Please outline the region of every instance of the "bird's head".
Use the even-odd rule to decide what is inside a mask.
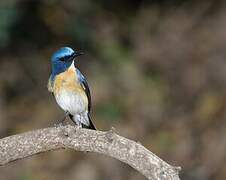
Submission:
[[[83,53],[78,51],[76,51],[69,47],[62,47],[53,54],[51,58],[52,66],[52,71],[53,75],[56,75],[61,73],[67,70],[70,66],[74,60],[77,56],[83,55]]]

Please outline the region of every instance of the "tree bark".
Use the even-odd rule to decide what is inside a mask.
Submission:
[[[174,167],[170,165],[148,150],[140,144],[128,139],[118,135],[112,130],[106,132],[100,131],[95,131],[81,128],[74,126],[67,125],[67,126],[52,127],[43,129],[36,130],[28,132],[21,134],[11,136],[0,139],[0,164],[1,166],[13,161],[21,159],[40,153],[52,150],[55,150],[64,148],[68,148],[80,151],[86,151],[99,153],[107,155],[115,158],[129,165],[141,173],[149,179],[169,180],[178,180],[179,178],[178,174],[181,167]]]

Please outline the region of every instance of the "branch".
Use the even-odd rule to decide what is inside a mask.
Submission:
[[[42,129],[11,136],[0,139],[0,164],[1,166],[13,161],[34,155],[43,152],[65,148],[68,148],[80,151],[84,151],[95,152],[107,155],[115,158],[129,165],[141,173],[149,179],[174,180],[179,180],[178,174],[181,167],[174,167],[168,164],[155,155],[140,144],[133,141],[125,138],[116,134],[113,130],[106,132],[90,130],[68,125],[66,126],[54,127],[50,128]]]

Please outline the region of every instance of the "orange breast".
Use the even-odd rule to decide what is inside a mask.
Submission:
[[[70,68],[66,71],[62,73],[61,73],[55,77],[55,79],[53,89],[55,95],[59,93],[63,90],[70,91],[74,91],[72,92],[78,93],[87,98],[85,93],[83,89],[78,80],[77,73],[76,74],[76,70],[73,66],[73,68]]]

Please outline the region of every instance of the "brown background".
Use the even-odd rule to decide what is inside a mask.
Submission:
[[[93,103],[92,114],[93,120],[99,130],[108,130],[113,126],[122,135],[140,142],[171,164],[182,166],[181,178],[186,180],[225,179],[226,175],[226,47],[226,2],[213,0],[199,1],[156,1],[139,0],[113,1],[102,0],[62,1],[53,0],[47,1],[35,1],[1,0],[0,7],[0,137],[6,136],[31,130],[51,126],[64,114],[48,91],[46,86],[50,71],[50,58],[52,53],[60,47],[67,45],[85,52],[85,56],[78,58],[76,64],[86,76],[91,87]],[[127,179],[136,180],[144,180],[145,178],[126,165],[111,158],[92,153],[83,153],[65,150],[43,154],[7,165],[0,168],[0,179],[9,180],[59,180],[63,179],[96,180],[123,180]]]

